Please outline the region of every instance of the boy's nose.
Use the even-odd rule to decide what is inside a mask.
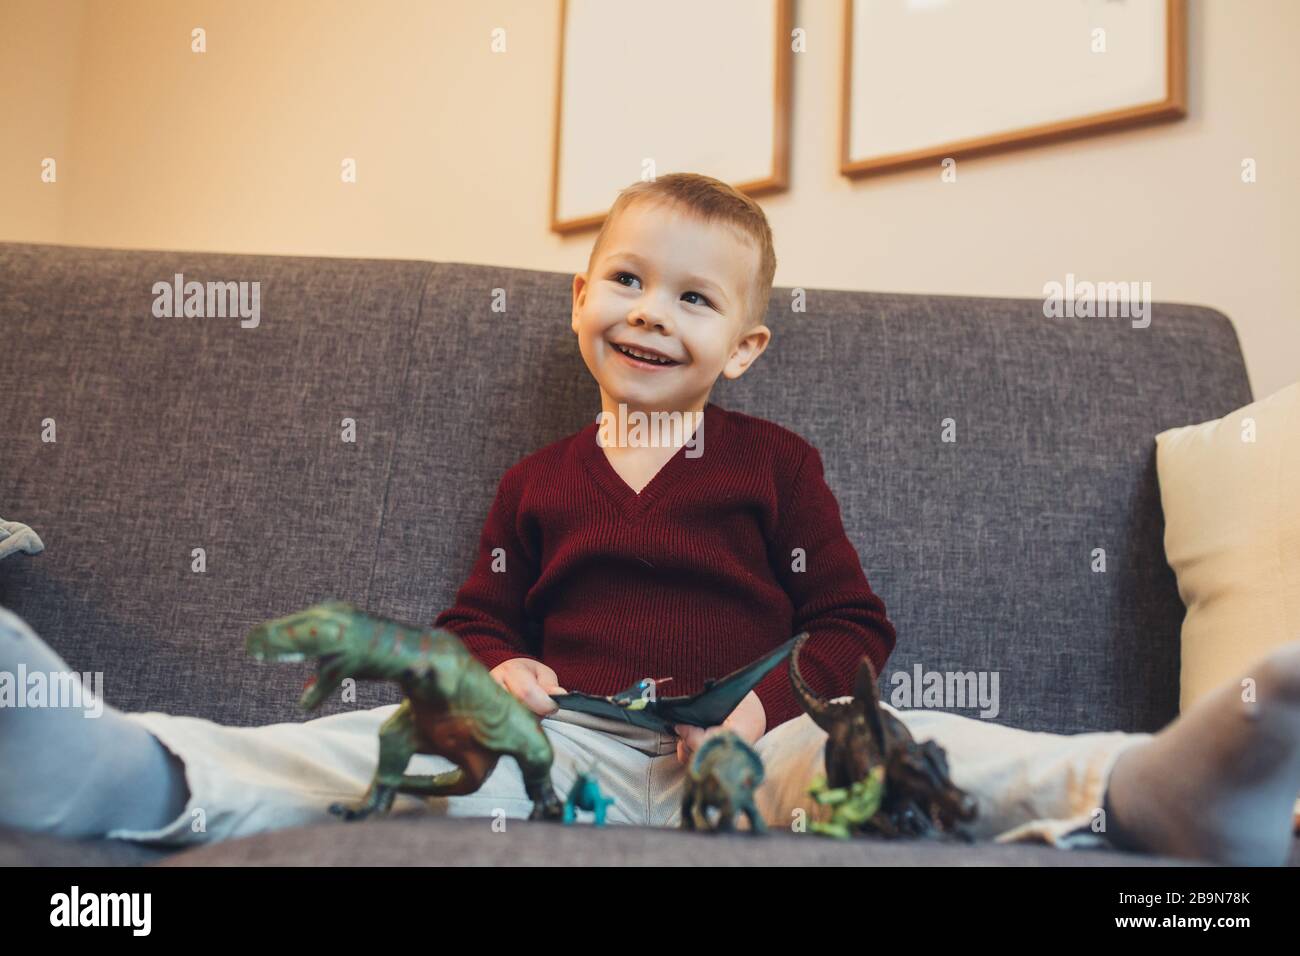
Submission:
[[[628,321],[634,325],[648,325],[652,328],[669,325],[668,310],[658,298],[652,297],[640,299],[628,315]]]
[[[670,321],[660,313],[642,308],[635,311],[629,315],[629,322],[634,325],[643,326],[658,330],[671,330]]]

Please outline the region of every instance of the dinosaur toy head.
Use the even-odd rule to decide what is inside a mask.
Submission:
[[[350,671],[359,623],[376,621],[347,602],[332,601],[319,604],[293,614],[261,624],[251,631],[246,642],[246,649],[254,658],[263,661],[290,662],[317,659],[319,672],[310,681],[299,702],[302,709],[311,710],[320,706],[340,685]]]
[[[258,660],[283,662],[316,659],[319,669],[300,699],[300,706],[310,711],[321,705],[347,678],[397,681],[408,689],[418,683],[422,688],[422,699],[449,694],[474,658],[452,631],[444,629],[421,631],[367,613],[346,602],[332,600],[255,627],[247,638],[247,651]]]
[[[888,775],[897,792],[908,796],[926,809],[930,818],[939,823],[942,829],[949,830],[956,821],[969,822],[977,816],[977,803],[975,799],[954,785],[949,776],[949,770],[945,752],[933,739],[920,744],[898,748],[891,753],[888,765]]]

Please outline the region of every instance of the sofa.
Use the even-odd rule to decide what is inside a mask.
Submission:
[[[467,576],[498,477],[519,458],[584,426],[600,405],[569,328],[571,273],[440,262],[235,255],[4,243],[0,245],[0,382],[0,516],[32,526],[46,550],[0,561],[0,603],[28,621],[77,671],[103,671],[106,701],[125,711],[159,710],[243,726],[306,719],[296,706],[308,666],[255,664],[242,642],[253,624],[334,597],[410,623],[430,623]],[[1044,732],[1157,731],[1177,715],[1181,602],[1164,554],[1153,436],[1164,429],[1218,417],[1252,400],[1236,333],[1226,315],[1198,304],[1154,303],[1148,328],[1118,318],[1045,318],[1041,300],[775,288],[768,307],[773,344],[749,374],[714,389],[718,405],[781,422],[819,447],[849,535],[900,636],[880,686],[889,701],[893,672],[996,670],[1000,683],[999,722]],[[190,848],[0,832],[0,863],[50,865],[581,863],[687,864],[1170,865],[1187,862],[1108,850],[1065,851],[1038,844],[834,841],[787,833],[721,836],[636,827],[570,828],[514,820],[506,842],[475,820],[400,815],[358,823],[331,821]],[[154,285],[183,280],[259,283],[260,319],[166,315]],[[328,703],[320,714],[396,702],[394,687],[365,683],[355,704]]]

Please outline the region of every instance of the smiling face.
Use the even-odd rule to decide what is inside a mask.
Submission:
[[[624,208],[607,231],[587,274],[574,275],[572,323],[584,361],[601,388],[603,410],[615,415],[621,402],[630,410],[701,411],[719,375],[734,379],[740,376],[767,346],[771,333],[765,325],[749,325],[750,292],[758,269],[759,253],[754,243],[726,222],[706,223],[678,205],[634,203]]]

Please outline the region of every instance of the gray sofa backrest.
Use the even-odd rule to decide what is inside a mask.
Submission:
[[[571,274],[448,263],[243,256],[0,244],[0,517],[27,522],[44,537],[46,553],[0,561],[0,602],[25,618],[79,671],[103,671],[107,701],[126,710],[162,710],[244,725],[304,717],[295,707],[305,669],[246,659],[242,640],[253,623],[334,596],[413,623],[428,623],[451,601],[474,559],[482,522],[502,471],[526,454],[587,424],[600,405],[569,328]],[[850,536],[900,635],[882,684],[888,696],[898,671],[997,671],[1001,723],[1062,732],[1157,729],[1177,713],[1181,604],[1164,558],[1153,437],[1162,429],[1217,417],[1251,400],[1242,358],[1230,321],[1210,308],[1156,303],[1149,329],[1133,328],[1128,319],[1044,319],[1040,301],[807,290],[807,313],[791,313],[788,288],[771,296],[772,346],[747,376],[714,389],[719,405],[781,422],[820,448]],[[260,325],[242,329],[238,318],[155,318],[153,285],[179,273],[187,280],[260,282]],[[363,685],[361,706],[395,701],[393,688]],[[341,441],[343,418],[356,420],[356,443]],[[57,442],[42,443],[42,420],[55,420]],[[206,572],[192,571],[192,549],[205,549]],[[1092,570],[1095,548],[1105,549],[1106,572]],[[506,312],[492,311],[495,289],[504,289]],[[957,441],[941,440],[949,418]]]

